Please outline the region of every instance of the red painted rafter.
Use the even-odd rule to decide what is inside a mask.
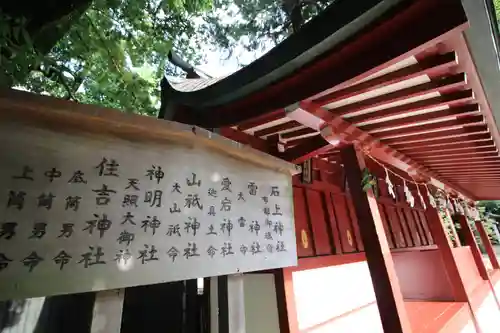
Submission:
[[[431,131],[444,131],[448,129],[452,129],[460,126],[471,125],[484,124],[484,117],[481,115],[475,115],[473,116],[466,116],[455,119],[449,120],[433,123],[401,128],[386,131],[373,135],[382,140],[397,137],[409,136],[414,135],[422,135],[423,133],[427,133]]]
[[[483,88],[477,69],[471,54],[464,34],[456,34],[454,38],[450,38],[443,46],[447,49],[452,49],[456,52],[458,59],[458,69],[467,73],[468,86],[475,91],[475,99],[480,106],[483,114],[487,120],[487,123],[490,129],[490,132],[498,147],[500,144],[500,132],[496,124],[497,124]]]
[[[302,127],[303,125],[293,120],[289,121],[281,124],[269,127],[254,132],[254,136],[259,137],[261,137],[271,135],[282,131],[289,130],[293,129],[294,128]]]
[[[421,62],[382,76],[366,81],[362,82],[317,98],[312,102],[319,104],[324,105],[372,90],[424,75],[435,76],[444,73],[457,64],[456,60],[456,56],[454,52],[435,56],[425,59]]]
[[[416,154],[412,153],[408,155],[415,159],[425,159],[423,160],[431,159],[451,157],[453,156],[474,155],[488,153],[493,152],[497,152],[496,146],[488,146],[486,147],[469,147],[469,149],[465,149],[448,151],[432,152]]]
[[[458,170],[466,170],[479,168],[484,169],[494,169],[498,167],[500,167],[500,162],[489,162],[491,163],[486,163],[479,165],[481,166],[458,165],[442,166],[437,169],[443,171]]]
[[[479,170],[469,169],[452,170],[444,171],[440,170],[439,173],[440,174],[444,176],[452,176],[458,178],[480,177],[481,176],[495,174],[500,174],[500,169],[496,168],[492,169],[477,169]]]
[[[485,175],[474,177],[457,177],[448,175],[443,175],[443,178],[452,180],[455,182],[474,181],[485,181],[495,179],[500,179],[500,174],[496,173],[494,174]]]
[[[496,146],[493,140],[490,139],[486,141],[476,141],[456,142],[455,144],[451,144],[435,146],[423,147],[410,149],[399,149],[410,155],[416,155],[435,154],[440,153],[455,152],[473,150],[486,148]]]
[[[390,103],[399,102],[409,99],[437,92],[441,94],[447,93],[465,86],[465,75],[462,73],[439,79],[407,88],[395,91],[394,92],[371,98],[354,103],[341,107],[330,109],[337,115],[344,115],[360,111],[365,109],[382,106]]]
[[[286,150],[284,153],[278,155],[283,159],[295,163],[300,163],[321,153],[332,149],[328,142],[319,135],[309,138],[305,139],[294,147]]]
[[[410,150],[421,148],[425,148],[438,147],[458,145],[475,142],[481,142],[488,141],[492,139],[490,134],[487,131],[483,133],[474,134],[462,135],[458,138],[454,137],[447,137],[433,140],[428,142],[424,142],[416,141],[410,143],[406,143],[402,142],[398,144],[399,146],[397,149],[403,152]]]
[[[488,151],[479,152],[475,151],[462,153],[452,154],[435,155],[429,156],[412,156],[413,159],[422,163],[433,163],[442,161],[446,161],[460,159],[467,159],[479,157],[494,157],[499,156],[498,152],[495,148]]]
[[[472,166],[468,166],[460,168],[443,170],[445,169],[437,169],[437,173],[444,175],[448,174],[449,175],[453,175],[457,173],[465,172],[469,175],[477,175],[485,173],[497,172],[500,171],[500,165],[496,167],[490,167],[492,168],[479,166],[476,169]]]
[[[285,144],[285,148],[288,149],[289,149],[292,147],[296,146],[305,142],[312,138],[318,137],[322,137],[321,136],[319,133],[315,135],[303,138],[291,139],[287,140]],[[323,149],[322,151],[324,151]]]
[[[422,122],[447,120],[452,119],[457,116],[479,114],[478,104],[469,104],[465,105],[428,113],[415,115],[388,121],[381,123],[370,124],[358,127],[364,131],[371,133],[379,132],[391,129],[398,126],[415,126]]]
[[[351,117],[347,119],[354,124],[371,121],[383,121],[384,118],[398,116],[403,116],[409,113],[442,106],[457,106],[461,104],[464,104],[473,100],[473,95],[472,90],[466,90],[462,91],[454,92],[420,101],[393,107]]]
[[[316,133],[318,132],[314,129],[313,129],[306,127],[307,128],[302,128],[295,131],[285,133],[281,134],[281,138],[287,140],[287,139],[291,139],[302,136],[314,133]]]
[[[335,140],[339,140],[349,142],[348,138],[351,137],[359,138],[363,137],[363,140],[357,140],[362,146],[367,147],[373,157],[377,158],[383,162],[394,166],[397,168],[405,169],[409,167],[417,171],[425,177],[435,177],[435,174],[429,169],[423,165],[417,163],[408,157],[393,149],[378,142],[378,140],[363,132],[356,127],[340,117],[337,117],[327,123],[331,131],[331,135],[325,134],[327,137],[331,137]],[[316,104],[309,102],[300,102],[300,108],[314,114],[313,112],[323,108]],[[472,194],[463,189],[459,190],[467,196],[471,196]],[[326,114],[321,112],[317,114]]]
[[[284,109],[281,109],[274,111],[260,116],[255,118],[253,118],[241,123],[238,125],[238,129],[242,131],[256,127],[267,123],[273,121],[280,119],[286,116],[285,110]]]
[[[478,165],[493,161],[500,161],[500,157],[496,156],[491,156],[493,157],[473,157],[460,159],[456,159],[437,162],[433,162],[425,163],[425,165],[432,169],[432,168],[436,168],[437,170],[440,166],[453,165]]]
[[[453,137],[457,141],[461,141],[460,136],[466,136],[471,134],[488,133],[488,128],[483,125],[476,125],[472,126],[468,126],[463,128],[453,129],[438,132],[428,133],[424,136],[420,134],[418,135],[407,136],[402,138],[394,138],[382,141],[388,145],[400,145],[409,143],[420,142],[427,142],[431,144],[433,140],[442,139]]]
[[[471,173],[472,175],[472,172],[478,173],[482,173],[494,172],[500,169],[500,164],[495,166],[488,165],[484,165],[480,164],[481,165],[476,165],[476,169],[474,165],[466,166],[458,166],[454,168],[447,169],[441,168],[435,168],[436,173],[443,174],[453,174],[462,172]]]

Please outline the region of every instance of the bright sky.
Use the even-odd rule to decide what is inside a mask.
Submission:
[[[243,47],[239,46],[234,49],[231,58],[227,60],[222,60],[226,58],[223,51],[216,51],[210,50],[210,45],[202,46],[200,48],[205,50],[204,55],[206,60],[203,64],[196,67],[213,77],[218,77],[227,75],[232,73],[239,69],[242,65],[241,64],[245,65],[260,57],[265,52],[259,52],[251,53],[245,50]],[[226,10],[219,10],[217,14],[221,23],[229,25],[234,22],[243,20],[243,18],[239,15],[237,6],[233,4]],[[198,24],[202,24],[202,20],[200,18]]]

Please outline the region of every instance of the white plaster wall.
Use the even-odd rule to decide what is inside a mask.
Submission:
[[[301,332],[315,333],[332,332],[338,333],[367,332],[374,333],[383,332],[372,283],[368,267],[366,262],[358,262],[344,265],[294,272],[293,278],[299,327]]]
[[[280,333],[277,301],[273,274],[248,274],[244,276],[244,284],[243,288],[244,292],[245,319],[246,333]]]
[[[490,293],[483,302],[480,307],[478,311],[476,312],[478,321],[483,333],[496,333],[500,332],[500,311],[497,304],[495,299],[493,293]]]

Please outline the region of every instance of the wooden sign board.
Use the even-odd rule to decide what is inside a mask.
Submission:
[[[11,98],[3,99],[0,120],[0,251],[0,299],[24,298],[57,294],[93,291],[260,270],[296,265],[297,261],[292,201],[291,165],[198,129],[153,119],[106,110],[97,116],[85,110],[71,113],[46,104],[49,99],[27,95],[32,101],[13,103]]]

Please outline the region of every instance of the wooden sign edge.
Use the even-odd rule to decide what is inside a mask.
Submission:
[[[74,135],[90,134],[97,136],[113,137],[137,143],[141,142],[172,143],[188,146],[204,147],[221,154],[255,165],[287,174],[294,175],[300,172],[300,167],[214,133],[198,127],[136,114],[123,112],[118,110],[64,100],[17,90],[0,88],[0,122],[14,122],[58,132]]]

